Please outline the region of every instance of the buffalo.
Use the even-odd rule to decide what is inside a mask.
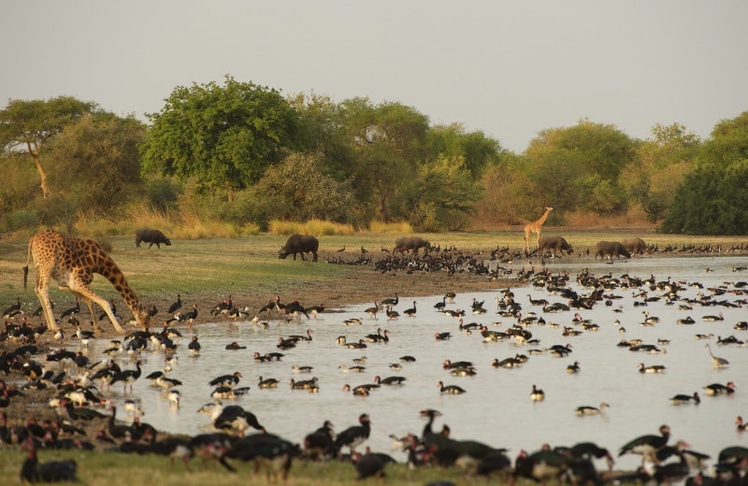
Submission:
[[[622,242],[623,247],[632,254],[643,254],[648,252],[648,247],[644,241],[640,238],[631,238],[625,239]]]
[[[294,260],[296,260],[296,254],[299,253],[303,262],[306,260],[304,253],[311,252],[313,256],[313,262],[317,262],[318,256],[319,241],[315,236],[294,234],[289,237],[285,245],[279,250],[279,259],[285,259],[289,254],[293,254]]]
[[[167,246],[171,246],[171,242],[169,238],[164,235],[160,230],[150,229],[141,229],[136,232],[136,238],[135,242],[137,247],[140,248],[141,242],[150,243],[148,248],[152,247],[155,243],[160,250],[160,244],[164,244]]]
[[[393,255],[399,251],[402,255],[406,251],[410,251],[417,255],[421,247],[427,249],[431,248],[429,241],[417,236],[409,236],[407,237],[401,237],[396,240],[394,249],[393,250]]]
[[[618,258],[622,256],[629,259],[631,256],[630,252],[626,250],[620,242],[616,241],[599,241],[596,245],[595,259],[599,256],[603,259],[607,256],[610,260],[614,256]]]
[[[557,255],[557,251],[561,251],[562,257],[564,250],[569,255],[573,254],[573,249],[571,245],[563,238],[559,236],[550,236],[548,237],[542,237],[539,241],[539,247],[538,247],[540,251],[552,251],[554,257],[558,256]]]

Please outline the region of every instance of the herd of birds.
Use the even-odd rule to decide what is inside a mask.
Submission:
[[[339,373],[365,376],[378,346],[385,346],[392,339],[389,327],[408,325],[408,319],[430,311],[455,319],[451,330],[428,331],[429,340],[447,342],[463,335],[482,343],[514,343],[521,352],[489,363],[495,369],[520,368],[540,354],[571,359],[564,372],[572,374],[582,373],[582,364],[574,359],[573,343],[542,345],[535,329],[557,329],[568,340],[613,324],[622,335],[627,332],[619,323],[597,323],[581,315],[587,310],[601,306],[620,313],[619,300],[630,294],[634,307],[641,308],[641,327],[667,325],[647,310],[658,303],[693,313],[694,309],[745,307],[748,284],[739,280],[706,289],[697,283],[628,275],[596,275],[585,269],[573,278],[567,272],[553,273],[545,267],[525,269],[520,284],[548,295],[543,299],[526,292],[519,299],[509,286],[497,291],[494,305],[474,299],[462,309],[454,307],[456,292],[447,292],[430,310],[412,299],[403,304],[398,293],[377,299],[360,311],[365,316],[331,324],[336,315],[323,305],[302,305],[297,299],[286,302],[277,295],[262,306],[236,306],[231,295],[201,315],[196,304],[186,305],[178,294],[159,330],[133,332],[107,343],[99,361],[91,362],[89,349],[103,340],[81,328],[79,303],[60,314],[63,332],[50,338],[43,326],[32,324],[20,298],[3,311],[4,326],[0,370],[8,379],[0,381],[0,444],[17,445],[28,455],[21,466],[21,479],[31,483],[74,480],[78,466],[74,460],[39,462],[38,452],[49,449],[93,449],[116,453],[157,454],[182,463],[189,471],[192,458],[219,462],[227,471],[236,472],[234,461],[253,462],[265,468],[269,477],[286,479],[294,461],[341,461],[352,464],[360,479],[384,475],[388,465],[400,462],[387,451],[373,451],[366,445],[372,433],[389,434],[395,451],[401,452],[410,467],[458,467],[476,475],[591,484],[628,483],[748,484],[748,447],[725,446],[716,457],[693,450],[685,440],[672,441],[669,425],[620,445],[616,452],[590,441],[559,445],[539,444],[536,451],[516,451],[471,439],[457,438],[446,422],[437,430],[434,423],[446,416],[433,408],[420,409],[416,415],[426,421],[420,431],[399,434],[384,430],[363,410],[355,424],[334,424],[332,417],[294,441],[274,432],[267,421],[240,404],[251,389],[275,389],[283,386],[314,394],[324,385],[314,374],[314,366],[293,364],[289,381],[258,374],[258,381],[247,384],[239,370],[209,379],[210,399],[196,411],[183,411],[181,393],[189,385],[170,374],[185,355],[198,360],[216,358],[204,352],[194,322],[229,322],[259,329],[294,330],[301,321],[310,325],[304,332],[281,332],[273,351],[253,351],[250,359],[256,364],[285,362],[298,346],[314,344],[314,328],[320,315],[319,325],[339,325],[342,332],[335,344],[366,353],[338,366]],[[205,415],[211,430],[191,436],[167,434],[143,420],[145,414],[132,388],[140,380],[147,380],[174,412]],[[417,349],[387,366],[398,374],[376,377],[369,383],[343,386],[342,391],[363,399],[386,387],[408,386],[407,366],[417,360]],[[448,382],[452,377],[473,377],[481,366],[471,360],[443,360],[444,378],[434,384],[440,395],[470,396],[470,387]],[[706,383],[701,389],[666,397],[675,405],[699,406],[703,396],[738,396],[736,383]],[[745,346],[745,342],[734,335],[716,337],[707,333],[694,336],[705,341],[705,354],[715,369],[730,368],[731,361],[714,353],[712,346]],[[661,339],[654,343],[622,338],[617,346],[652,356],[666,355],[669,340]],[[616,405],[603,402],[578,406],[573,412],[579,416],[604,415]],[[29,415],[18,397],[49,402],[46,416]],[[691,326],[699,322],[723,322],[723,312],[679,319],[674,325]],[[615,469],[615,458],[632,454],[641,456],[641,466],[631,470]],[[541,406],[547,397],[540,383],[528,383],[528,400]],[[644,374],[666,373],[667,365],[639,363],[638,372]],[[145,375],[144,364],[156,356],[164,366]],[[428,267],[433,261],[411,256],[410,269]],[[465,321],[486,314],[511,324]],[[248,350],[246,343],[235,341],[225,344],[226,352]],[[344,333],[367,325],[371,330],[351,339]],[[737,432],[748,430],[741,416],[734,419]],[[748,330],[745,320],[731,326],[737,331]],[[691,288],[698,288],[697,297],[684,297]]]

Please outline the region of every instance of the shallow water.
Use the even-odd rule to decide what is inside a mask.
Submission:
[[[266,330],[247,322],[218,322],[195,327],[203,350],[198,358],[187,355],[188,331],[185,327],[177,355],[179,359],[168,376],[184,381],[180,409],[170,409],[167,399],[143,377],[165,365],[161,352],[143,353],[143,376],[135,385],[134,395],[140,399],[146,422],[169,432],[195,434],[210,428],[210,418],[196,412],[201,405],[211,402],[209,381],[218,375],[240,371],[244,376],[239,386],[251,386],[249,394],[232,401],[255,413],[267,430],[299,443],[326,420],[331,420],[339,432],[356,422],[361,412],[370,414],[373,431],[368,443],[376,451],[391,451],[390,435],[421,434],[424,423],[417,412],[428,407],[442,411],[433,428],[448,424],[454,438],[476,440],[507,449],[513,458],[521,449],[535,451],[544,443],[557,446],[592,440],[616,454],[621,446],[638,435],[655,434],[662,423],[671,426],[673,440],[686,440],[693,449],[716,457],[722,448],[733,445],[748,446],[748,434],[738,435],[733,421],[740,414],[748,418],[748,349],[740,345],[717,346],[717,337],[733,335],[745,341],[747,332],[733,330],[735,322],[747,320],[746,308],[698,307],[686,312],[661,300],[644,307],[634,306],[634,289],[609,291],[624,298],[577,312],[601,327],[572,337],[561,336],[563,325],[571,326],[575,310],[553,314],[530,305],[527,295],[563,303],[562,298],[528,285],[512,288],[525,313],[532,310],[557,327],[535,325],[528,328],[541,344],[532,346],[510,341],[484,343],[478,332],[468,335],[458,329],[458,320],[435,311],[434,306],[449,289],[435,288],[433,297],[412,299],[403,288],[382,289],[382,295],[372,295],[372,302],[400,291],[399,312],[417,302],[417,316],[388,321],[382,314],[377,321],[366,315],[362,304],[293,324],[274,320]],[[694,298],[714,286],[745,279],[748,273],[732,272],[733,267],[747,264],[744,257],[644,258],[608,263],[571,259],[549,261],[547,267],[553,273],[570,272],[570,285],[581,294],[591,292],[576,285],[575,276],[585,268],[594,274],[628,275],[703,284],[704,288],[689,287],[679,295]],[[466,323],[479,322],[497,331],[508,328],[517,320],[497,315],[496,292],[459,294],[448,309],[467,308]],[[570,342],[573,352],[565,359],[546,354],[531,355],[528,362],[516,369],[493,368],[490,361]],[[255,363],[252,352],[275,352],[278,337],[304,333],[308,327],[313,330],[313,339],[285,352],[281,362]],[[344,384],[356,385],[373,382],[375,375],[407,377],[404,386],[383,387],[365,398],[341,391]],[[390,330],[388,344],[369,344],[365,350],[346,349],[335,342],[338,336],[345,335],[350,343],[380,328]],[[658,338],[669,339],[666,355],[635,352],[615,345],[623,338],[656,345]],[[453,377],[441,367],[444,359],[473,361],[478,371],[475,377]],[[732,396],[707,397],[702,388],[710,383],[734,381],[738,388]],[[319,394],[290,390],[289,379],[307,379],[313,376],[319,379]],[[575,408],[582,405],[598,406],[603,401],[610,405],[604,416],[576,416]],[[673,405],[669,398],[677,394],[691,394],[698,391],[702,398],[701,405]],[[436,385],[439,380],[466,388],[464,396],[441,395]],[[352,358],[367,356],[366,373],[344,373],[338,365],[353,366]],[[714,353],[730,361],[728,368],[714,369],[704,342],[710,342]],[[277,389],[261,390],[256,386],[260,376],[277,378],[281,383]],[[663,374],[639,374],[638,363],[667,366]],[[638,455],[617,458],[617,468],[635,468],[639,463]],[[528,399],[533,383],[546,392],[546,399],[538,404]],[[474,315],[469,312],[472,299],[485,300],[486,314]],[[388,368],[405,354],[416,357],[416,363],[403,363],[399,373]],[[642,326],[644,309],[661,320],[654,326]],[[292,374],[292,365],[314,366],[312,375]],[[92,359],[109,344],[105,341],[89,344]],[[724,322],[704,322],[702,315],[724,313]],[[690,314],[696,320],[694,325],[677,325],[675,321]],[[229,352],[224,346],[234,340],[248,348]],[[449,341],[435,341],[434,332],[452,332]],[[576,374],[566,373],[566,367],[577,360],[582,370]],[[117,384],[112,389],[120,409],[124,398]],[[361,326],[346,326],[343,321],[356,317],[363,319]],[[727,293],[716,299],[735,301],[746,297]],[[696,340],[696,333],[714,334],[711,340]],[[394,457],[406,459],[399,451]]]

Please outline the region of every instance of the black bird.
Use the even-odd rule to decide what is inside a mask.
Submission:
[[[670,428],[666,425],[662,425],[659,430],[661,435],[647,435],[641,436],[631,441],[622,447],[619,453],[619,457],[625,454],[637,454],[642,455],[642,462],[648,461],[654,463],[658,462],[656,458],[656,452],[666,446],[670,436]]]
[[[216,428],[230,430],[237,430],[240,436],[244,436],[244,432],[247,428],[251,427],[266,433],[265,429],[258,421],[257,417],[252,413],[237,405],[230,405],[223,408],[218,416],[214,419],[214,425]]]
[[[303,449],[306,456],[312,460],[321,460],[325,458],[325,454],[333,445],[335,434],[333,428],[333,424],[328,420],[326,420],[321,427],[306,436],[303,443]]]
[[[266,482],[273,483],[278,482],[278,475],[281,474],[281,479],[285,482],[292,464],[293,457],[299,454],[298,446],[286,440],[271,434],[261,433],[263,434],[254,434],[237,440],[225,454],[225,457],[254,462],[256,471],[263,465],[266,470]],[[226,462],[222,462],[223,466],[227,466]]]
[[[197,336],[192,336],[190,343],[188,345],[188,349],[190,350],[191,354],[196,354],[200,353],[201,345],[198,341],[198,340]]]
[[[182,304],[181,295],[178,294],[177,299],[174,303],[171,304],[168,310],[168,314],[173,314],[182,307]]]
[[[5,318],[10,318],[16,315],[21,312],[21,304],[20,297],[17,297],[16,304],[14,304],[5,309],[0,317]]]
[[[38,462],[35,443],[33,438],[30,435],[23,443],[21,449],[27,452],[28,455],[22,466],[20,476],[21,482],[25,484],[40,482],[69,482],[76,481],[77,463],[73,460],[55,461],[51,461],[43,463]]]
[[[227,386],[232,387],[237,385],[243,376],[238,370],[232,374],[228,374],[219,376],[210,381],[209,384],[211,386]]]
[[[141,361],[136,361],[136,370],[129,369],[123,370],[113,375],[110,385],[120,381],[124,381],[124,393],[126,393],[127,385],[131,386],[130,387],[130,393],[132,394],[134,382],[140,377],[142,372],[141,365]]]
[[[190,327],[191,327],[194,321],[198,315],[198,308],[196,304],[193,304],[192,308],[189,312],[183,313],[179,313],[177,316],[177,321],[182,322],[187,321]]]
[[[357,480],[362,480],[369,477],[386,477],[384,469],[387,464],[395,461],[392,458],[382,454],[370,453],[363,455],[357,453],[353,455],[353,461],[356,469],[359,475]]]
[[[75,316],[80,313],[80,304],[78,299],[76,299],[76,305],[73,307],[67,309],[62,312],[60,318],[63,319],[68,317]]]
[[[228,313],[233,306],[232,297],[230,294],[228,298],[219,303],[214,306],[210,311],[211,315],[216,315],[221,314]]]
[[[359,418],[360,425],[352,426],[341,432],[336,438],[332,447],[334,454],[332,455],[339,455],[342,447],[348,447],[352,455],[355,451],[355,448],[368,439],[371,431],[370,425],[370,419],[368,414],[361,414]]]
[[[399,297],[397,291],[394,298],[389,298],[385,299],[380,302],[380,305],[385,306],[389,305],[390,306],[396,306],[399,302]]]

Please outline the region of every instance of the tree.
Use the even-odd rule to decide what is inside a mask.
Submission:
[[[442,154],[451,158],[462,158],[466,169],[470,172],[473,178],[479,180],[483,171],[489,164],[496,163],[505,152],[497,140],[487,137],[480,131],[466,133],[463,126],[459,124],[452,124],[447,126],[434,126],[429,129],[427,137],[427,146],[431,157],[435,158]]]
[[[101,216],[108,214],[142,192],[142,181],[140,177],[140,159],[138,148],[145,138],[146,130],[145,125],[133,117],[121,118],[111,114],[87,115],[69,127],[49,145],[50,158],[54,159],[50,182],[56,193],[70,202],[71,207]]]
[[[661,231],[675,233],[721,235],[748,234],[748,112],[744,112],[736,118],[722,121],[716,125],[711,134],[711,139],[705,142],[697,159],[695,170],[686,176],[683,182],[677,189],[670,212],[661,227]]]
[[[284,220],[305,221],[312,219],[319,219],[342,222],[347,221],[347,213],[352,204],[352,195],[348,184],[339,182],[324,173],[321,157],[307,154],[292,153],[279,164],[268,169],[262,179],[250,189],[257,197],[266,201],[266,208],[259,212],[270,217]]]
[[[42,163],[42,151],[47,142],[62,132],[66,126],[74,123],[86,114],[94,113],[99,107],[93,102],[83,102],[72,97],[62,96],[46,100],[11,100],[4,110],[0,111],[0,143],[6,152],[24,154],[30,156],[34,162],[40,179],[40,186],[43,198],[47,199],[50,194],[47,181],[47,174]]]
[[[144,169],[166,175],[174,175],[182,179],[195,177],[200,188],[207,190],[224,188],[230,200],[232,191],[245,188],[260,179],[268,167],[278,162],[287,148],[293,148],[298,122],[297,114],[277,90],[237,81],[226,75],[224,86],[220,86],[214,82],[188,87],[176,87],[166,101],[166,105],[159,113],[146,115],[152,123],[147,142],[142,147]]]

